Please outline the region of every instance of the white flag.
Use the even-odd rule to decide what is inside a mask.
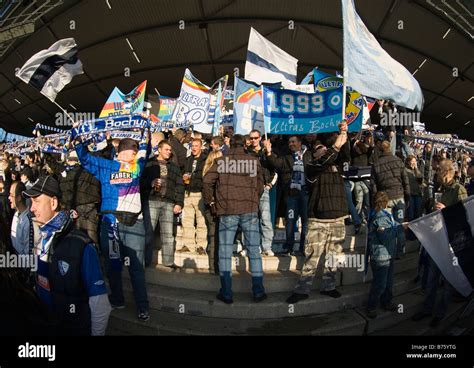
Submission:
[[[363,95],[381,99],[391,100],[401,106],[411,109],[422,110],[424,102],[423,94],[418,83],[411,73],[401,64],[392,58],[380,45],[376,39],[370,32],[356,12],[353,0],[342,0],[343,22],[343,36],[344,62],[346,83]]]
[[[276,83],[281,82],[285,88],[294,88],[296,81],[298,60],[281,49],[266,39],[254,29],[251,29],[249,40],[246,65],[245,66],[245,79],[259,84],[266,83]]]
[[[41,51],[31,57],[16,74],[17,77],[26,83],[38,89],[41,93],[52,101],[54,101],[58,93],[71,81],[74,76],[83,74],[82,62],[77,58],[77,44],[73,38],[59,40],[49,48]]]

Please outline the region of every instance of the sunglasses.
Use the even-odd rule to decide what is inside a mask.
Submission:
[[[249,137],[250,140],[256,140],[260,139],[260,137]]]

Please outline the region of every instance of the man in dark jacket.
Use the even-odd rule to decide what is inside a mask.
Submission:
[[[31,210],[40,226],[42,237],[38,252],[36,290],[41,300],[48,306],[55,316],[58,322],[58,335],[104,335],[106,329],[111,308],[108,298],[97,251],[91,240],[83,232],[76,230],[68,212],[59,210],[59,199],[61,195],[59,184],[53,177],[47,176],[39,179],[33,187],[23,193],[24,196],[32,199],[32,205]]]
[[[273,236],[274,235],[273,228],[270,205],[270,191],[275,184],[276,186],[277,175],[273,167],[269,164],[268,159],[261,144],[261,133],[257,130],[252,130],[249,135],[251,143],[251,145],[248,149],[249,154],[258,158],[262,167],[264,182],[264,191],[260,199],[259,207],[260,217],[260,222],[262,233],[262,254],[269,256],[273,256],[272,246]]]
[[[444,278],[440,269],[431,257],[429,257],[428,277],[426,291],[426,297],[423,305],[423,309],[412,317],[412,320],[419,321],[427,317],[431,317],[434,311],[435,314],[430,323],[430,327],[436,328],[446,315],[454,290],[453,286]],[[442,210],[449,206],[453,206],[464,200],[468,197],[466,189],[459,183],[455,182],[455,169],[452,160],[443,160],[440,164],[437,171],[437,177],[438,183],[441,187],[441,196],[435,203],[434,210]],[[437,304],[437,292],[440,288],[440,280],[443,279],[442,295]],[[454,238],[454,242],[459,241],[462,243],[464,237]],[[457,246],[459,250],[459,244]]]
[[[280,158],[272,152],[272,144],[268,139],[264,143],[269,164],[281,174],[283,196],[286,200],[286,242],[282,254],[293,253],[295,226],[299,216],[301,218],[302,226],[302,231],[300,241],[299,251],[292,254],[295,255],[303,255],[305,235],[307,230],[308,208],[309,193],[306,183],[306,178],[305,167],[311,159],[311,152],[302,145],[301,138],[295,135],[290,137],[288,144],[291,153]]]
[[[185,167],[187,159],[187,151],[183,144],[186,136],[186,132],[181,129],[177,129],[170,134],[169,139],[172,149],[173,154],[176,158],[177,162],[182,174],[184,174]]]
[[[397,229],[397,258],[403,255],[405,246],[405,236],[404,229],[402,225],[404,221],[406,207],[404,203],[409,203],[410,187],[405,167],[401,159],[392,154],[390,142],[384,141],[381,145],[381,155],[374,165],[371,178],[372,192],[375,195],[378,191],[382,191],[386,192],[390,200],[388,206],[391,210],[394,218],[398,224]]]
[[[205,250],[207,246],[207,229],[204,216],[205,208],[202,196],[202,180],[204,163],[207,157],[202,148],[202,140],[194,138],[192,142],[191,156],[187,160],[183,177],[185,185],[185,197],[184,202],[182,224],[183,228],[182,247],[178,252],[196,252],[199,254],[205,254]]]
[[[147,162],[141,178],[142,205],[145,225],[146,229],[145,264],[148,265],[152,263],[153,245],[153,236],[157,223],[160,222],[160,236],[162,247],[162,253],[163,265],[174,268],[176,268],[174,261],[174,248],[173,225],[174,215],[180,213],[184,205],[184,187],[179,167],[174,164],[170,159],[172,152],[171,144],[167,141],[161,141],[158,146],[158,150],[155,157]]]
[[[65,165],[57,161],[53,155],[49,153],[44,153],[45,160],[59,181],[62,194],[61,202],[63,209],[69,211],[74,209],[76,220],[76,227],[81,230],[85,231],[95,244],[99,244],[98,228],[99,224],[98,206],[101,200],[100,182],[91,174],[80,165],[75,151],[68,153]]]
[[[290,305],[308,298],[319,263],[324,262],[324,270],[321,294],[336,298],[341,296],[336,287],[337,258],[343,251],[343,246],[346,234],[344,221],[348,213],[348,209],[343,180],[340,172],[338,158],[340,149],[347,141],[347,125],[343,124],[339,135],[328,135],[324,143],[314,152],[314,159],[307,165],[306,170],[311,187],[311,195],[308,207],[309,223],[305,246],[305,262],[303,266],[301,276],[292,294],[287,300]],[[326,259],[321,262],[320,258],[325,253]]]
[[[227,304],[231,304],[233,300],[232,287],[232,257],[235,235],[239,225],[246,240],[247,251],[252,277],[252,290],[255,303],[267,299],[263,285],[263,271],[260,250],[260,233],[258,217],[258,211],[260,199],[263,189],[263,179],[261,166],[258,159],[245,153],[244,148],[245,141],[241,135],[234,135],[231,139],[231,148],[227,156],[219,158],[204,177],[203,193],[206,204],[213,208],[219,217],[219,267],[221,283],[221,288],[217,298]]]

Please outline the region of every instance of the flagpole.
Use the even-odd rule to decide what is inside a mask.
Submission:
[[[344,46],[344,3],[342,6],[342,25],[343,33],[342,31],[343,57],[343,79],[342,108],[342,120],[345,120],[346,116],[346,92],[347,94],[346,87],[346,82],[347,78],[348,70],[346,67],[345,62],[346,58],[344,54],[345,47]]]
[[[52,102],[59,108],[60,108],[65,115],[70,119],[73,125],[75,124],[75,121],[64,108],[60,105],[54,100],[49,100]]]
[[[347,90],[346,80],[347,78],[347,70],[345,67],[342,76],[342,120],[345,120],[346,118],[346,108]]]

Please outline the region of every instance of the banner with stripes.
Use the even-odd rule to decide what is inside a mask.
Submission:
[[[414,233],[433,260],[439,268],[443,275],[450,284],[464,296],[469,296],[473,290],[474,280],[474,195],[463,201],[413,221],[409,223],[409,227]]]

